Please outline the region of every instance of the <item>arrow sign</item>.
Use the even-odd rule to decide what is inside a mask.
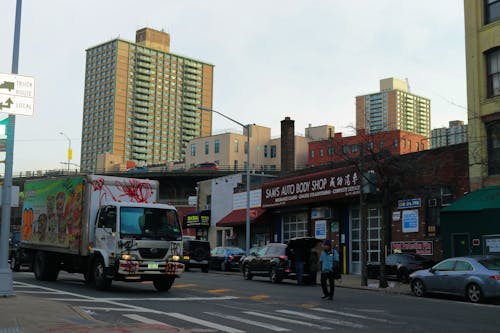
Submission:
[[[4,105],[2,101],[2,103],[0,103],[0,110],[2,110],[4,108],[11,108],[9,107],[13,104],[13,100],[12,102],[11,98],[8,98],[6,102],[5,101],[6,105]]]
[[[26,76],[17,75],[0,73],[0,112],[15,115],[25,115],[32,116],[34,108],[34,95],[35,91],[34,86],[34,78]]]
[[[15,86],[14,83],[15,82],[5,81],[1,84],[0,85],[0,89],[8,89],[9,91],[13,90]]]

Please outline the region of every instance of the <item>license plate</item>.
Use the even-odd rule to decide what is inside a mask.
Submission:
[[[159,268],[159,264],[157,263],[148,263],[148,269],[157,269]]]

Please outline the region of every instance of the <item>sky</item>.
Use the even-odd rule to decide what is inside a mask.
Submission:
[[[394,77],[408,80],[411,92],[431,99],[431,128],[445,127],[451,119],[467,121],[463,0],[426,0],[412,1],[390,0],[272,0],[241,1],[237,0],[143,0],[92,0],[78,1],[56,0],[23,0],[19,64],[19,74],[36,77],[34,116],[16,116],[13,170],[14,175],[27,171],[64,169],[69,141],[60,131],[70,138],[73,151],[72,163],[79,166],[82,127],[85,51],[89,47],[117,38],[134,41],[136,30],[146,27],[167,31],[171,37],[171,52],[214,64],[214,89],[213,108],[241,122],[270,127],[274,138],[280,135],[280,121],[288,116],[295,121],[295,134],[304,134],[306,126],[334,125],[336,132],[343,132],[344,136],[353,135],[352,129],[355,125],[355,96],[378,92],[380,79]],[[1,0],[2,18],[0,22],[0,73],[11,73],[15,10],[16,0]],[[213,132],[238,129],[237,125],[213,114]]]

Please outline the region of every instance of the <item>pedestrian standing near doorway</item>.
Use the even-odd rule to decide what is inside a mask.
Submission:
[[[335,285],[334,284],[334,269],[338,268],[339,262],[339,257],[338,253],[334,248],[332,251],[330,240],[324,240],[323,250],[320,257],[321,273],[321,284],[323,292],[322,298],[332,300],[333,298]]]

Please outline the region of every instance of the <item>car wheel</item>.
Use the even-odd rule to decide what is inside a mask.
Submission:
[[[280,283],[282,279],[281,279],[277,270],[274,266],[271,270],[270,275],[270,279],[272,283]]]
[[[15,272],[19,272],[20,270],[20,265],[19,261],[16,256],[15,254],[11,259],[10,266],[12,271]]]
[[[103,260],[100,256],[95,259],[93,267],[93,281],[96,289],[99,290],[105,290],[109,289],[112,283],[112,279],[106,277],[104,272],[105,268],[104,260]]]
[[[469,302],[473,303],[477,303],[481,302],[483,298],[481,289],[478,284],[472,283],[467,286],[466,291],[466,297]]]
[[[252,276],[249,266],[248,268],[248,265],[245,265],[243,268],[243,275],[244,279],[249,280],[250,280],[253,278],[253,274]]]
[[[423,282],[419,279],[416,279],[412,281],[411,285],[411,289],[415,296],[419,297],[423,297],[425,294],[425,287]]]
[[[409,281],[409,273],[407,269],[403,268],[399,270],[398,275],[398,280],[403,283],[408,283]]]

